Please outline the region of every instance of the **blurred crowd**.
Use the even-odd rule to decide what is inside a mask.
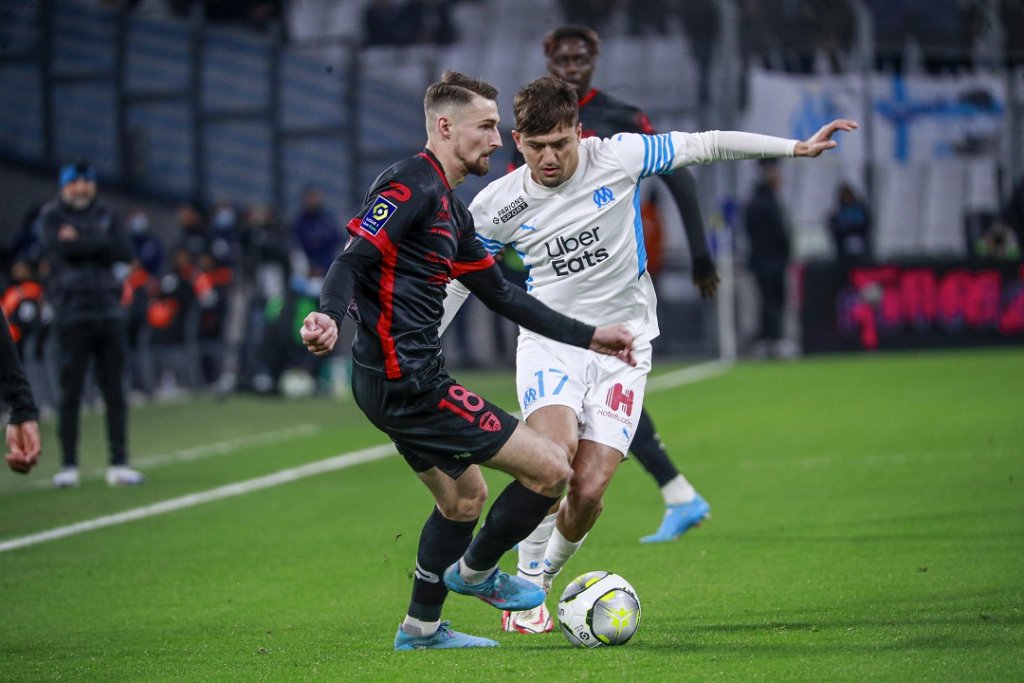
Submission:
[[[924,69],[935,73],[969,66],[973,47],[980,41],[991,41],[993,23],[999,23],[1008,62],[1024,63],[1024,33],[1013,29],[1024,24],[1024,0],[999,0],[995,8],[986,0],[864,0],[871,14],[877,54],[877,66],[902,69],[908,42],[921,50]],[[746,61],[762,63],[770,68],[807,73],[816,68],[815,60],[823,59],[833,70],[841,70],[855,38],[856,16],[851,0],[738,0],[742,49]],[[710,58],[717,40],[721,3],[713,0],[556,0],[561,22],[588,25],[603,35],[622,33],[632,36],[686,34],[698,63]],[[339,0],[338,5],[354,3],[361,15],[360,39],[367,45],[451,44],[462,37],[453,8],[460,3],[482,3],[495,0]],[[208,21],[238,24],[262,31],[287,18],[289,11],[303,4],[300,0],[96,0],[106,6],[157,9],[185,18],[199,11]]]
[[[129,382],[136,398],[166,398],[201,389],[219,394],[241,391],[269,394],[287,391],[332,392],[338,368],[305,352],[296,333],[304,316],[318,306],[320,283],[345,241],[344,229],[317,186],[304,189],[300,212],[283,222],[268,205],[240,206],[226,200],[207,205],[191,200],[176,207],[172,234],[159,235],[146,211],[135,207],[119,217],[134,247],[134,260],[118,266],[129,351]],[[57,405],[55,313],[46,293],[51,269],[42,247],[38,205],[28,212],[5,253],[1,303],[38,401],[45,412]]]

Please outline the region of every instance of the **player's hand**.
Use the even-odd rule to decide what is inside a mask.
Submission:
[[[602,354],[616,356],[631,366],[636,366],[636,362],[632,355],[632,350],[634,335],[624,324],[597,327],[592,338],[589,349]]]
[[[7,452],[5,458],[8,465],[13,471],[24,474],[28,473],[37,462],[42,448],[37,421],[30,420],[19,424],[9,424],[6,431],[6,438]]]
[[[817,157],[827,150],[836,147],[838,143],[830,138],[839,130],[850,132],[860,127],[855,121],[844,119],[837,119],[822,127],[817,133],[805,141],[797,143],[794,150],[794,157]]]
[[[300,335],[307,349],[317,356],[325,356],[333,350],[338,338],[338,327],[334,319],[323,313],[313,311],[307,315],[301,328]]]
[[[711,298],[715,296],[720,279],[717,273],[715,263],[708,254],[695,257],[692,264],[693,270],[693,281],[701,293],[702,298]]]

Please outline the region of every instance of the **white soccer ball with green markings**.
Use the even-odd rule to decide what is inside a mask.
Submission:
[[[592,571],[577,577],[563,591],[558,604],[558,617],[562,633],[571,644],[578,647],[593,647],[622,645],[629,641],[638,629],[641,616],[641,606],[635,589],[622,576],[604,571]]]

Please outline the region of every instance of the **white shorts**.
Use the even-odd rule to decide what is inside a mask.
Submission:
[[[575,412],[579,427],[579,438],[597,442],[627,454],[642,407],[647,376],[651,368],[652,349],[649,341],[636,340],[633,352],[637,365],[633,367],[616,358],[554,341],[527,331],[520,331],[516,363],[518,396],[524,419],[539,408],[551,405],[567,406]]]

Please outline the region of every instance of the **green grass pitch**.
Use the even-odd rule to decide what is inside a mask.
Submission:
[[[619,572],[637,587],[644,610],[640,631],[626,647],[574,651],[558,633],[535,637],[499,633],[499,613],[476,600],[452,595],[445,612],[457,628],[499,640],[498,650],[394,653],[391,642],[408,600],[418,532],[430,509],[430,497],[397,456],[174,512],[0,553],[0,680],[195,681],[524,681],[775,681],[1024,681],[1024,349],[820,358],[790,364],[742,363],[716,379],[649,394],[647,404],[674,459],[712,505],[712,519],[674,544],[642,546],[636,540],[656,527],[663,506],[651,479],[634,462],[623,463],[608,493],[604,515],[554,588],[557,593],[575,575],[598,568]],[[132,451],[151,479],[138,489],[108,489],[101,481],[104,454],[101,416],[92,413],[83,419],[83,466],[89,477],[77,491],[54,491],[45,486],[59,459],[53,423],[44,424],[44,461],[29,478],[0,474],[0,542],[277,472],[385,442],[349,401],[306,400],[286,402],[242,398],[135,409],[131,424]],[[513,373],[458,374],[467,385],[510,407],[514,406]],[[492,497],[508,480],[489,475]]]

